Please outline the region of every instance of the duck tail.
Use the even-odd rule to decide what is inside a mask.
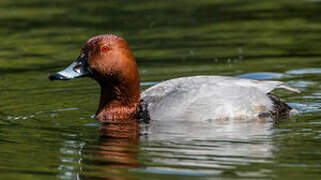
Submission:
[[[273,110],[271,112],[273,117],[277,119],[281,118],[282,117],[289,116],[287,115],[291,114],[291,111],[294,110],[293,108],[288,105],[284,102],[280,100],[280,98],[276,96],[271,93],[267,93],[268,97],[271,99],[273,106]]]

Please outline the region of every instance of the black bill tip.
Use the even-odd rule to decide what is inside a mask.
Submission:
[[[68,80],[70,79],[60,74],[52,74],[48,77],[50,81],[51,80]]]

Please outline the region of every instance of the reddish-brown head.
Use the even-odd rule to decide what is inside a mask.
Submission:
[[[116,78],[115,80],[135,82],[139,83],[139,76],[135,59],[127,43],[123,38],[113,35],[101,35],[92,38],[86,42],[82,49],[82,54],[88,54],[88,61],[90,69],[93,71],[93,77],[100,83],[105,83],[106,78],[108,79],[112,78]]]
[[[126,41],[121,37],[113,35],[99,35],[88,40],[83,47],[80,55],[77,60],[64,70],[50,76],[50,80],[66,80],[79,77],[88,76],[94,78],[101,85],[101,91],[100,104],[96,116],[100,120],[104,122],[113,122],[122,119],[131,118],[137,114],[140,98],[140,94],[139,75],[135,59]]]

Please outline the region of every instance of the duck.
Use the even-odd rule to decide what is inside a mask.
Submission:
[[[283,82],[279,81],[244,79],[226,76],[216,76],[212,75],[204,76],[179,77],[161,82],[145,90],[141,94],[140,85],[140,76],[135,58],[126,40],[119,36],[111,34],[105,34],[96,36],[91,38],[82,46],[80,54],[68,67],[56,73],[49,75],[49,80],[69,80],[84,77],[89,77],[97,81],[100,86],[100,98],[98,108],[95,116],[100,122],[107,123],[119,123],[127,119],[165,120],[202,121],[229,119],[255,119],[265,117],[277,118],[297,113],[296,109],[291,107],[270,91],[279,88],[294,92],[299,92],[298,90],[290,87]]]

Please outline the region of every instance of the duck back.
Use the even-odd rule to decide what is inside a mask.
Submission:
[[[192,77],[185,77],[168,80],[158,84],[144,91],[141,96],[147,107],[150,118],[160,120],[177,120],[200,121],[205,121],[215,119],[231,119],[258,118],[261,114],[272,115],[275,110],[273,101],[267,94],[276,88],[284,88],[290,90],[295,90],[286,86],[285,86],[283,82],[277,81],[261,81],[220,76],[194,76]]]

